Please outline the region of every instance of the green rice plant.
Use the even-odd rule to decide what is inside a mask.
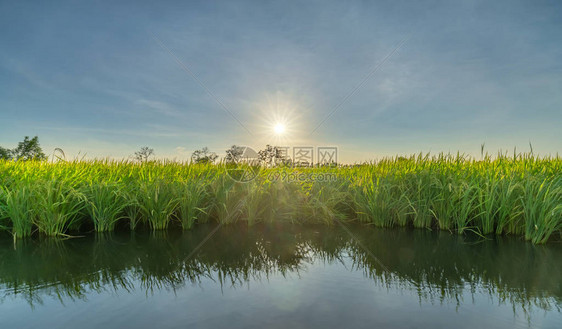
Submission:
[[[559,180],[554,181],[533,179],[527,180],[524,184],[524,193],[522,201],[524,216],[525,214],[525,239],[530,240],[534,243],[545,243],[550,237],[552,233],[562,228],[562,186]]]
[[[184,230],[191,229],[197,220],[208,214],[206,204],[208,198],[206,185],[203,181],[197,180],[188,180],[190,181],[177,183],[175,186],[175,191],[178,201],[177,216]]]
[[[300,185],[306,197],[305,202],[302,206],[301,212],[305,214],[304,220],[312,222],[324,222],[331,225],[334,221],[350,220],[355,219],[356,213],[353,205],[354,199],[350,189],[354,188],[348,179],[344,179],[340,177],[329,168],[320,168],[318,169],[303,169],[304,175],[299,175],[298,185]]]
[[[279,221],[300,222],[305,220],[305,209],[308,201],[308,197],[302,185],[294,182],[288,182],[276,179],[275,181],[264,180],[263,187],[267,192],[262,197],[260,207],[263,203],[260,213],[263,217],[265,221],[274,222]]]
[[[499,188],[500,181],[489,177],[479,183],[479,188],[477,192],[477,198],[479,214],[477,218],[477,224],[480,228],[482,234],[489,234],[495,231],[497,215],[500,209],[498,194],[500,193]]]
[[[503,178],[498,186],[498,191],[495,195],[497,202],[498,208],[496,213],[497,219],[496,234],[510,233],[513,234],[522,234],[521,223],[523,219],[523,212],[521,203],[522,185],[512,176]]]
[[[401,192],[401,188],[399,185],[394,188],[395,191],[393,192],[395,196],[394,202],[393,213],[394,211],[395,224],[401,227],[408,226],[411,215],[410,206],[411,203],[406,194]]]
[[[31,187],[24,183],[20,183],[9,188],[5,187],[0,187],[0,214],[0,219],[5,219],[12,223],[10,224],[2,225],[1,228],[10,230],[14,240],[30,236],[32,232],[34,213],[32,207],[33,192]]]
[[[433,197],[433,191],[431,184],[431,175],[426,172],[422,172],[417,175],[409,177],[405,183],[409,186],[405,193],[409,196],[410,208],[413,215],[413,226],[417,228],[430,228],[434,217],[431,210],[431,204]]]
[[[495,158],[488,154],[477,160],[460,154],[431,156],[424,154],[383,159],[366,164],[351,166],[304,168],[264,167],[254,181],[243,184],[230,179],[223,165],[182,163],[167,161],[138,162],[105,160],[56,162],[36,161],[0,161],[0,204],[3,210],[0,226],[15,233],[17,238],[31,233],[36,226],[42,234],[61,235],[83,223],[98,230],[111,230],[121,217],[129,218],[131,231],[146,222],[154,230],[166,228],[172,220],[180,222],[185,229],[211,218],[225,224],[247,219],[249,225],[257,221],[332,222],[336,219],[346,220],[357,219],[379,226],[410,226],[429,229],[436,228],[461,234],[468,230],[486,234],[507,234],[524,235],[534,243],[542,243],[561,235],[559,212],[562,175],[562,158],[517,153],[510,155],[499,153]],[[300,179],[301,175],[335,174],[337,180]],[[98,182],[105,184],[99,191],[88,190]],[[296,180],[282,178],[287,175],[300,178]],[[17,215],[8,215],[6,211],[14,211]],[[12,205],[8,207],[8,193]]]
[[[323,222],[327,224],[332,224],[336,221],[346,220],[346,216],[341,212],[342,205],[349,201],[347,199],[348,193],[341,191],[338,187],[333,184],[329,184],[313,183],[311,189],[307,193],[308,198],[306,207],[304,207],[306,214],[305,218],[309,222]]]
[[[228,177],[220,176],[210,184],[210,187],[213,207],[212,212],[218,222],[222,224],[235,222],[243,216],[244,200],[239,190],[235,187],[245,183],[236,182]]]
[[[397,203],[393,196],[392,190],[394,186],[381,179],[374,180],[370,180],[362,185],[355,193],[355,202],[358,215],[364,221],[368,221],[379,227],[390,227],[395,224],[397,215],[396,208]]]
[[[444,230],[451,230],[455,223],[453,222],[455,213],[457,211],[456,206],[457,200],[456,196],[458,188],[456,184],[457,184],[451,176],[447,175],[436,176],[432,180],[432,185],[435,190],[435,196],[430,201],[430,211],[437,221],[439,229]]]
[[[124,209],[125,216],[129,221],[129,226],[132,231],[136,229],[139,223],[147,219],[143,216],[143,211],[140,202],[140,188],[138,184],[131,182],[124,187],[123,196],[126,201],[126,205]]]
[[[152,230],[162,230],[167,229],[172,217],[178,206],[178,199],[173,189],[172,185],[164,181],[158,180],[157,181],[145,182],[141,185],[140,194],[140,206]]]
[[[461,234],[468,230],[474,231],[475,228],[478,232],[480,228],[471,226],[471,220],[479,215],[475,214],[477,198],[477,187],[473,186],[466,182],[457,185],[454,196],[454,201],[451,207],[454,209],[452,217],[453,221],[454,221],[457,233]]]
[[[124,217],[124,210],[128,205],[124,194],[122,185],[114,183],[98,182],[85,186],[83,190],[86,202],[86,209],[94,225],[95,230],[98,232],[102,232],[113,231],[117,222]]]
[[[36,189],[32,199],[33,206],[33,210],[36,214],[34,223],[38,228],[40,232],[48,236],[66,237],[67,230],[77,224],[80,217],[81,210],[83,209],[85,204],[84,196],[66,182],[61,180],[52,180],[48,181],[38,181],[33,183]]]
[[[248,222],[251,225],[259,221],[264,219],[264,215],[267,210],[267,199],[269,198],[270,184],[261,179],[257,179],[237,186],[240,191],[237,193],[241,193],[243,198],[242,215]]]

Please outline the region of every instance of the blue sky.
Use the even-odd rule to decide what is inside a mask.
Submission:
[[[151,146],[159,157],[187,159],[192,151],[205,145],[220,154],[233,143],[260,148],[267,143],[288,145],[339,146],[340,161],[355,162],[390,155],[421,152],[462,152],[477,155],[484,141],[489,151],[528,149],[529,140],[541,155],[562,151],[562,3],[558,1],[268,1],[185,2],[53,1],[44,2],[0,1],[0,146],[13,147],[26,135],[38,135],[47,154],[58,146],[72,156],[85,154],[89,157],[128,157],[143,145]],[[361,83],[404,39],[405,43],[311,135],[316,126]],[[271,127],[282,120],[288,129],[284,137],[273,136]],[[197,77],[186,72],[159,41]],[[222,103],[243,125],[238,124],[218,102]]]

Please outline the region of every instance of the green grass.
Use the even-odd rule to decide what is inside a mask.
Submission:
[[[0,224],[0,228],[9,229],[15,240],[26,237],[31,235],[33,226],[34,212],[32,206],[32,201],[34,197],[32,193],[33,191],[32,187],[24,183],[14,184],[9,190],[5,187],[0,188],[0,200],[4,200],[0,205],[0,218],[5,221],[10,223]]]
[[[32,205],[31,211],[35,214],[33,222],[40,232],[48,236],[66,236],[66,232],[71,229],[75,228],[77,229],[79,225],[78,221],[81,211],[85,205],[85,200],[84,195],[80,193],[66,181],[62,180],[40,180],[33,183],[34,195],[31,199]]]
[[[179,199],[176,195],[174,185],[160,180],[150,182],[143,182],[141,185],[141,197],[139,201],[142,212],[149,224],[152,230],[162,230],[167,228],[174,213],[178,207],[179,203]]]
[[[193,181],[177,183],[175,190],[177,202],[177,217],[179,220],[183,229],[191,229],[198,220],[203,221],[204,216],[206,216],[208,210],[204,208],[208,194],[204,181],[194,180]]]
[[[90,219],[93,221],[94,227],[97,232],[113,231],[117,222],[125,217],[125,210],[129,205],[126,198],[123,185],[116,183],[98,182],[87,185],[83,188],[83,192],[86,202],[86,206],[85,207]]]
[[[483,235],[517,235],[538,244],[560,238],[562,231],[562,159],[558,157],[539,157],[529,154],[486,156],[481,160],[459,155],[438,155],[432,157],[420,154],[409,157],[388,158],[365,165],[315,168],[263,168],[256,179],[247,183],[239,183],[231,179],[222,165],[177,163],[168,161],[140,163],[124,161],[76,161],[72,162],[0,161],[0,229],[10,230],[15,239],[27,237],[36,231],[43,235],[64,236],[77,229],[92,227],[98,232],[111,231],[122,221],[132,230],[143,229],[162,230],[174,227],[189,229],[198,223],[210,220],[225,224],[244,220],[251,224],[264,221],[321,222],[328,224],[343,220],[359,220],[380,227],[409,227],[447,231],[460,234],[470,231]],[[327,175],[328,179],[319,179],[319,175]]]

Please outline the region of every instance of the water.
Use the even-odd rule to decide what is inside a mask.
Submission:
[[[474,237],[463,237],[421,230],[384,230],[358,225],[344,227],[278,225],[235,225],[222,227],[215,231],[216,226],[199,226],[190,232],[119,233],[66,240],[38,239],[13,243],[9,236],[0,237],[0,322],[2,328],[261,328],[519,328],[560,328],[562,323],[562,245],[533,246],[516,237],[482,241]]]

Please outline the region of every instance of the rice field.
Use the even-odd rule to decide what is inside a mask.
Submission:
[[[104,160],[61,162],[33,161],[0,161],[0,229],[10,232],[15,240],[35,235],[58,237],[67,237],[93,231],[190,229],[199,223],[214,222],[225,224],[244,221],[249,223],[283,221],[297,223],[325,223],[329,225],[344,221],[359,221],[379,227],[407,227],[445,231],[460,234],[471,232],[484,236],[499,235],[517,235],[538,245],[562,238],[562,161],[560,157],[541,157],[523,153],[510,156],[503,154],[492,157],[487,155],[480,159],[459,155],[417,155],[389,158],[367,164],[351,166],[300,168],[285,167],[263,168],[255,179],[242,184],[230,178],[223,164],[197,164],[163,161],[140,162]]]

